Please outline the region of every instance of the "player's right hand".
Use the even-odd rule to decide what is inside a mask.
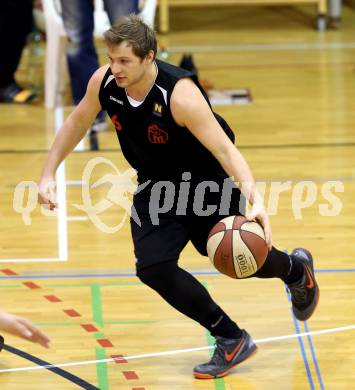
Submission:
[[[58,207],[56,198],[56,182],[53,176],[49,176],[51,177],[42,177],[39,184],[38,189],[38,201],[42,206],[43,207],[50,209],[48,210],[53,210],[57,207]]]
[[[269,217],[262,202],[260,201],[256,201],[253,205],[251,210],[246,216],[246,217],[249,221],[256,220],[260,223],[263,228],[265,236],[265,238],[269,251],[271,251],[272,247],[272,237],[271,226],[270,222]]]

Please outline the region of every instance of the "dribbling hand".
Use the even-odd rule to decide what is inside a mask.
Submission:
[[[272,249],[272,237],[271,226],[270,222],[269,217],[262,202],[255,202],[252,207],[250,211],[246,216],[246,218],[250,221],[255,220],[259,222],[263,228],[265,234],[265,238],[269,251]]]
[[[56,183],[54,177],[44,178],[42,177],[39,184],[38,195],[38,202],[44,207],[50,210],[53,210],[58,207],[56,199]]]

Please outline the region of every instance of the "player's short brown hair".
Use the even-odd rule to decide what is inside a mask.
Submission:
[[[144,23],[142,19],[136,15],[132,14],[121,18],[109,29],[104,34],[105,41],[108,46],[121,44],[124,41],[130,45],[134,54],[142,59],[146,57],[150,51],[154,51],[154,59],[157,52],[157,42],[154,30]]]

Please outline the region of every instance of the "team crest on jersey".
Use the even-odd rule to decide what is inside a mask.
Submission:
[[[162,116],[162,105],[159,103],[155,102],[154,105],[153,110],[153,114],[160,117]]]
[[[165,144],[168,142],[169,138],[169,134],[161,129],[155,124],[151,124],[148,128],[148,138],[151,143],[156,144]]]

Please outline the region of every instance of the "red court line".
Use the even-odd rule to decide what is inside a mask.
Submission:
[[[139,379],[138,374],[134,371],[122,371],[122,373],[127,380],[132,380]],[[106,339],[98,339],[96,340],[103,348],[114,347],[110,340]],[[99,330],[92,324],[80,324],[81,327],[88,332],[98,332]],[[61,302],[63,301],[60,298],[54,295],[44,295],[43,297],[52,303]],[[128,363],[128,362],[123,355],[111,355],[115,362],[116,363]],[[68,316],[73,317],[81,317],[80,313],[73,309],[66,309],[62,311],[64,311]],[[42,287],[37,284],[33,282],[29,281],[30,282],[23,282],[22,284],[31,289],[39,289]],[[6,275],[18,275],[16,272],[10,269],[1,269],[0,272]],[[145,387],[136,387],[131,390],[145,390]]]
[[[41,287],[35,283],[33,282],[23,282],[23,284],[27,287],[31,289],[40,289]]]
[[[16,272],[9,269],[1,269],[1,272],[5,274],[6,275],[18,275]]]
[[[114,345],[107,339],[97,339],[97,342],[104,348],[113,347]]]
[[[132,390],[145,390],[145,388],[143,387],[136,387],[132,388]]]
[[[81,316],[76,310],[72,309],[65,309],[67,310],[63,310],[68,316],[73,317],[81,317]]]
[[[45,295],[44,298],[45,298],[50,302],[54,303],[58,302],[62,302],[62,300],[54,295]]]
[[[132,380],[139,379],[139,378],[135,371],[122,371],[122,373],[125,377],[128,380]]]
[[[94,325],[90,324],[81,324],[82,329],[83,328],[88,332],[98,332],[98,330]]]
[[[119,364],[122,363],[128,363],[128,362],[124,357],[123,355],[111,355],[111,358],[113,358],[115,363]]]

